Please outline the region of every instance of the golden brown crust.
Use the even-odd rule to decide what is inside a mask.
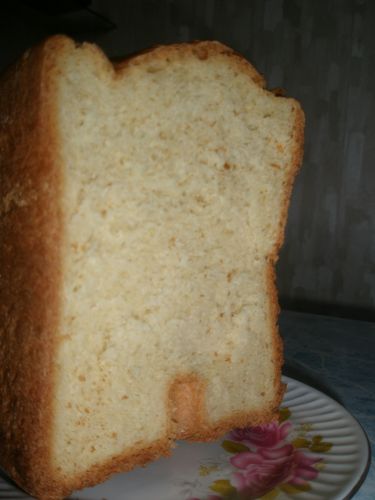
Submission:
[[[284,187],[284,196],[279,218],[279,232],[273,252],[269,257],[267,275],[268,282],[267,287],[271,305],[270,318],[274,341],[275,363],[275,377],[279,384],[278,399],[277,407],[280,405],[286,388],[281,384],[281,373],[283,362],[283,349],[282,340],[279,334],[277,324],[279,312],[279,308],[277,290],[275,283],[276,277],[275,267],[278,257],[278,253],[283,243],[288,210],[294,181],[301,164],[303,155],[304,127],[304,114],[298,102],[293,99],[289,99],[292,101],[295,114],[292,142],[294,146],[291,163],[290,172]]]
[[[286,388],[281,381],[281,374],[283,363],[283,344],[278,329],[278,323],[279,307],[277,290],[275,282],[276,278],[275,266],[278,259],[278,253],[283,243],[288,209],[294,181],[300,167],[302,161],[303,151],[304,125],[304,114],[298,102],[293,99],[289,99],[293,104],[295,115],[292,140],[294,147],[289,174],[284,187],[284,195],[281,209],[279,217],[279,233],[273,251],[268,258],[267,279],[267,289],[270,300],[270,313],[269,318],[270,324],[273,334],[274,360],[275,366],[275,383],[279,385],[278,394],[275,403],[276,407],[280,406]]]
[[[19,63],[9,70],[0,80],[0,134],[1,140],[0,159],[1,171],[0,194],[0,231],[2,235],[0,247],[0,267],[2,271],[0,286],[0,437],[1,446],[0,464],[19,484],[36,491],[40,489],[39,482],[50,475],[49,456],[51,433],[54,342],[52,333],[58,325],[60,277],[59,259],[61,230],[61,217],[59,205],[60,171],[55,161],[56,139],[52,120],[55,115],[52,109],[53,97],[50,93],[48,78],[42,76],[49,71],[41,46],[24,55]]]
[[[65,51],[74,49],[74,42],[64,36],[56,36],[26,54],[20,63],[11,69],[0,81],[0,155],[1,171],[0,194],[1,233],[5,235],[0,244],[0,266],[3,275],[0,284],[0,440],[2,449],[0,464],[23,488],[41,499],[56,499],[68,494],[73,490],[102,482],[115,472],[129,470],[170,452],[174,439],[213,440],[231,428],[260,424],[277,418],[277,409],[282,399],[284,389],[281,383],[282,345],[277,330],[278,304],[274,281],[277,253],[282,243],[288,205],[293,181],[302,158],[303,128],[303,113],[295,101],[294,153],[290,175],[286,185],[278,241],[268,260],[267,283],[271,304],[269,320],[273,332],[276,396],[270,407],[261,412],[241,412],[214,424],[210,423],[204,409],[204,384],[199,378],[191,374],[182,375],[173,381],[168,395],[171,425],[165,438],[136,450],[128,450],[104,464],[99,464],[77,478],[64,478],[51,468],[50,446],[53,414],[54,354],[57,346],[54,334],[59,320],[59,295],[61,275],[60,252],[63,229],[59,203],[62,181],[56,153],[58,149],[54,119],[54,60]],[[203,60],[209,57],[226,57],[263,89],[265,81],[244,58],[220,43],[209,41],[158,47],[116,64],[112,66],[102,52],[96,46],[88,46],[119,79],[127,69],[145,62],[193,55]]]
[[[119,77],[130,67],[150,62],[153,63],[158,60],[162,61],[174,59],[182,59],[193,55],[201,60],[205,60],[209,58],[224,56],[230,58],[232,64],[236,65],[239,71],[248,74],[254,82],[262,88],[265,88],[265,81],[263,77],[243,56],[221,43],[216,41],[194,41],[184,43],[156,46],[133,55],[132,57],[119,61],[113,64],[115,70]],[[105,56],[99,49],[100,54]]]

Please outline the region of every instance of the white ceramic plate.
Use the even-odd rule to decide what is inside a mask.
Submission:
[[[294,498],[298,500],[342,500],[351,497],[363,480],[368,469],[370,453],[367,437],[358,422],[338,403],[322,393],[298,381],[285,377],[283,381],[289,385],[282,406],[282,423],[230,433],[214,443],[179,443],[172,456],[152,463],[143,469],[138,469],[129,473],[116,475],[104,484],[78,492],[69,498],[83,500],[192,500],[245,499],[262,498],[266,500]],[[25,499],[30,498],[0,476],[0,499]]]

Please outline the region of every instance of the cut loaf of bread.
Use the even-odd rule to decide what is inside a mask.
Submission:
[[[276,418],[283,391],[280,377],[282,349],[277,330],[278,309],[273,267],[282,241],[292,183],[302,156],[303,114],[297,101],[265,91],[263,78],[240,56],[218,42],[200,42],[159,47],[113,65],[94,44],[77,45],[66,37],[56,35],[30,51],[2,77],[0,85],[1,238],[0,253],[0,465],[26,490],[40,499],[60,498],[76,489],[102,481],[114,472],[127,470],[169,453],[176,439],[210,440],[232,427],[259,424]]]

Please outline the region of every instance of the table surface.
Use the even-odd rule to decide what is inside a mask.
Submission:
[[[284,374],[301,381],[325,393],[333,398],[348,410],[361,424],[368,436],[372,450],[372,460],[367,477],[359,490],[352,498],[356,500],[374,500],[375,496],[375,335],[375,323],[287,311],[283,311],[280,316],[280,330],[284,343],[284,353],[285,359]]]

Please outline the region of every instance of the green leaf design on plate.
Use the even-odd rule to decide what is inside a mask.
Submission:
[[[302,492],[306,492],[310,490],[311,490],[311,488],[310,484],[306,483],[302,485],[294,485],[287,483],[280,485],[279,488],[286,493],[290,494],[294,494]]]
[[[298,437],[292,441],[292,445],[296,448],[309,448],[311,444],[311,440],[307,439],[303,437]]]
[[[314,426],[310,423],[302,423],[301,422],[299,431],[302,436],[303,433],[303,435],[311,431],[312,431],[313,427]]]
[[[288,407],[284,407],[279,409],[279,418],[281,424],[283,422],[290,418],[291,414],[291,413]]]
[[[210,487],[211,490],[224,496],[229,495],[235,493],[236,489],[232,486],[229,480],[221,480],[221,479],[213,482]]]
[[[244,444],[228,440],[224,440],[222,443],[222,446],[227,452],[232,453],[239,453],[247,451],[250,451],[248,447]]]
[[[206,476],[207,476],[213,472],[220,470],[218,465],[200,465],[199,470],[199,475],[203,477]]]
[[[277,489],[274,489],[272,490],[261,497],[260,496],[260,500],[272,500],[276,498],[278,496],[279,492]]]
[[[332,447],[332,443],[326,442],[323,441],[323,437],[319,435],[312,438],[312,442],[309,448],[312,452],[320,453],[324,453],[329,451]]]

